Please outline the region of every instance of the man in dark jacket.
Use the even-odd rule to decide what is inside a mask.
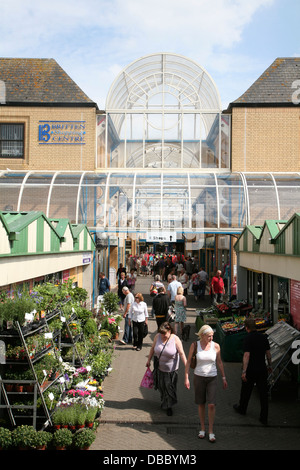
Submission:
[[[160,325],[167,320],[168,316],[168,311],[170,304],[170,300],[168,295],[166,294],[165,287],[159,287],[158,289],[158,293],[154,298],[152,304],[152,311],[154,312],[156,319],[158,330],[160,326]]]
[[[268,387],[267,385],[268,371],[271,372],[271,358],[270,347],[267,335],[261,333],[256,330],[255,319],[250,318],[245,320],[245,328],[248,334],[245,338],[244,343],[243,368],[242,371],[242,384],[239,405],[234,405],[234,409],[241,414],[246,414],[248,403],[250,398],[255,383],[259,392],[261,409],[260,414],[260,421],[265,425],[267,425],[268,413]],[[268,363],[268,368],[266,365],[266,358]]]

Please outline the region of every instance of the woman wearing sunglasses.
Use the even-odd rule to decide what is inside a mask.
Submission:
[[[178,336],[174,334],[174,330],[168,322],[164,322],[160,327],[157,335],[155,336],[153,344],[150,350],[146,367],[150,367],[150,363],[153,355],[158,357],[159,364],[158,367],[158,374],[157,387],[160,393],[161,399],[161,408],[166,410],[168,416],[172,416],[173,412],[172,408],[177,402],[177,390],[178,372],[180,357],[185,367],[186,363],[186,358],[181,341]]]
[[[140,293],[135,294],[135,299],[133,303],[130,308],[128,315],[129,325],[130,326],[132,321],[133,337],[133,350],[139,351],[142,349],[144,333],[144,327],[146,322],[146,326],[148,322],[148,312],[147,305],[144,301],[143,295]]]

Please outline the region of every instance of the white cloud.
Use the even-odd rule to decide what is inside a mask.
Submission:
[[[254,0],[250,2],[243,0],[191,0],[184,2],[180,0],[86,0],[54,0],[50,3],[36,0],[12,0],[0,3],[0,56],[11,57],[53,57],[81,87],[100,107],[104,107],[104,96],[117,73],[132,61],[150,53],[163,52],[172,52],[184,55],[198,62],[210,72],[208,66],[212,66],[212,71],[228,73],[229,63],[239,66],[244,60],[240,57],[234,59],[230,56],[232,48],[241,41],[244,28],[251,23],[254,15],[263,7],[270,7],[275,0]]]

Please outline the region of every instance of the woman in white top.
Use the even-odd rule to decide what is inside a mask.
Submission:
[[[198,406],[198,409],[201,427],[198,437],[205,438],[205,403],[208,402],[209,442],[215,442],[216,438],[213,429],[215,414],[216,399],[217,379],[217,366],[222,374],[223,388],[227,389],[227,383],[221,358],[220,346],[213,341],[213,330],[209,325],[205,325],[198,331],[199,340],[191,345],[185,369],[185,387],[190,390],[189,374],[190,364],[195,348],[195,343],[197,348],[196,360],[196,365],[194,373],[195,402]]]
[[[131,326],[131,322],[132,320],[133,334],[133,349],[139,351],[142,349],[144,333],[144,327],[146,322],[146,326],[148,322],[148,312],[147,305],[144,301],[143,295],[140,292],[135,295],[135,300],[131,306],[128,315],[129,326]]]

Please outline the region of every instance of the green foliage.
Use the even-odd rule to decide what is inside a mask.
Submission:
[[[14,446],[19,447],[29,448],[34,446],[34,442],[36,431],[32,426],[24,425],[23,425],[16,427],[12,432],[12,441]]]
[[[0,449],[1,447],[4,451],[5,450],[9,449],[12,445],[12,437],[11,432],[9,429],[2,427],[0,427]]]
[[[73,443],[76,448],[82,449],[89,448],[92,443],[93,443],[96,437],[94,431],[90,429],[83,429],[78,431],[74,434]]]
[[[41,430],[40,430],[36,432],[33,441],[33,446],[36,448],[40,447],[47,446],[51,443],[52,439],[52,434],[49,432]]]
[[[118,311],[119,307],[119,297],[116,293],[112,292],[106,292],[103,296],[101,306],[105,309],[106,313],[111,314],[115,313]]]
[[[84,334],[88,337],[96,334],[97,332],[97,325],[94,319],[90,318],[84,323],[83,330]]]
[[[53,438],[52,442],[54,446],[64,447],[68,447],[72,445],[73,438],[72,433],[69,429],[65,428],[64,428],[56,430],[53,434]]]

